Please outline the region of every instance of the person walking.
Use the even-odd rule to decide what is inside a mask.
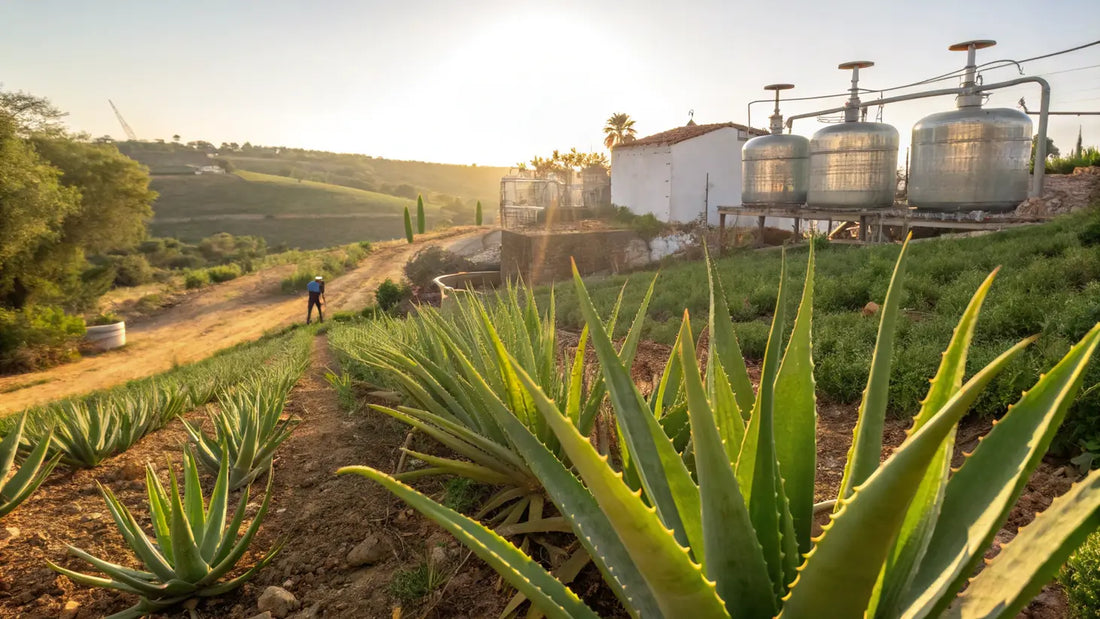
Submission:
[[[325,300],[324,295],[325,290],[324,281],[322,276],[316,276],[315,279],[307,284],[308,297],[307,316],[306,324],[310,324],[313,307],[316,305],[319,318],[319,322],[323,322],[322,306]]]

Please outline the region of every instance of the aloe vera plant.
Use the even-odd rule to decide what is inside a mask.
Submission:
[[[586,382],[584,374],[588,335],[585,329],[569,356],[559,360],[553,298],[543,314],[528,290],[523,296],[517,288],[509,287],[490,305],[473,296],[462,296],[448,312],[423,308],[414,322],[387,318],[359,327],[344,328],[331,333],[333,345],[347,359],[364,364],[397,384],[412,406],[372,407],[435,438],[465,459],[446,458],[405,450],[429,466],[399,474],[398,479],[407,481],[431,475],[457,475],[502,487],[481,508],[478,518],[494,514],[489,522],[508,534],[569,530],[560,517],[544,517],[544,492],[517,449],[485,408],[487,403],[506,408],[554,452],[560,454],[554,436],[515,377],[508,354],[514,355],[545,391],[567,404],[568,414],[583,434],[591,433],[606,392],[601,376]],[[648,298],[641,306],[619,354],[631,363],[636,350]],[[613,331],[618,313],[617,306],[606,327]]]
[[[40,440],[23,461],[18,471],[12,474],[27,415],[23,412],[14,426],[0,442],[0,518],[16,508],[34,492],[46,478],[60,459],[60,455],[56,455],[46,462],[47,452],[50,442],[49,435]]]
[[[299,420],[282,416],[288,395],[300,373],[289,367],[281,373],[276,371],[270,376],[261,376],[251,383],[223,393],[219,398],[219,409],[208,414],[215,431],[211,437],[187,421],[183,421],[201,465],[209,472],[216,472],[229,463],[229,489],[236,489],[251,483],[260,475],[269,469],[277,447],[290,436]]]
[[[812,353],[813,253],[789,340],[786,344],[788,287],[782,279],[757,391],[752,391],[721,290],[712,265],[709,351],[705,368],[699,368],[691,327],[686,315],[673,355],[678,362],[690,436],[682,451],[632,380],[575,269],[575,283],[630,463],[617,471],[577,429],[562,402],[545,393],[519,360],[511,359],[515,379],[566,455],[561,458],[503,406],[486,406],[586,549],[631,616],[642,617],[1013,617],[1050,578],[1078,543],[1096,526],[1100,497],[1100,470],[1087,476],[1020,533],[976,578],[969,580],[1042,456],[1080,386],[1082,373],[1100,341],[1098,324],[1001,419],[956,472],[949,470],[957,422],[991,381],[1031,340],[1022,341],[964,382],[967,351],[993,274],[978,289],[958,324],[907,439],[885,462],[879,463],[894,328],[904,279],[904,245],[882,311],[878,343],[836,507],[822,535],[812,539],[816,410]],[[595,617],[568,588],[515,547],[478,522],[442,507],[395,479],[365,466],[339,470],[372,478],[453,533],[550,617]]]
[[[191,450],[185,449],[183,464],[183,497],[174,471],[169,467],[170,484],[167,491],[149,464],[146,470],[149,511],[153,526],[153,537],[148,536],[130,511],[107,487],[99,486],[108,509],[127,544],[144,566],[144,570],[132,569],[97,558],[78,548],[69,545],[68,553],[85,561],[104,574],[106,578],[84,574],[47,562],[51,568],[81,584],[112,589],[140,596],[139,601],[133,607],[111,616],[115,619],[137,618],[172,607],[192,598],[217,596],[232,591],[247,581],[272,560],[282,546],[277,544],[255,565],[241,575],[226,581],[220,580],[234,569],[247,550],[267,512],[271,494],[271,474],[261,506],[243,534],[238,536],[244,524],[249,495],[248,489],[242,493],[236,509],[228,523],[229,466],[220,467],[209,501],[202,495],[197,464]]]

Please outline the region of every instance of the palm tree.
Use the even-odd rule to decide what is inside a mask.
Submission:
[[[635,141],[635,137],[636,131],[633,126],[635,122],[625,113],[616,113],[609,117],[604,128],[605,137],[604,144],[609,149],[617,145],[628,143]]]

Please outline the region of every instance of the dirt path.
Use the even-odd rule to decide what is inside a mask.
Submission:
[[[236,619],[258,615],[257,600],[267,586],[280,586],[294,594],[302,607],[293,619],[321,617],[390,618],[396,605],[404,605],[404,617],[448,617],[496,617],[507,600],[493,588],[497,576],[440,529],[419,516],[378,485],[358,476],[335,476],[337,467],[361,463],[388,472],[393,470],[407,429],[401,424],[371,410],[352,414],[341,409],[335,393],[324,379],[325,368],[338,366],[323,336],[314,341],[312,365],[292,391],[286,412],[303,420],[276,454],[272,500],[267,517],[240,568],[247,567],[281,539],[286,547],[255,579],[235,592],[201,602],[196,612],[208,619]],[[20,529],[17,536],[0,542],[0,618],[55,618],[66,603],[79,606],[75,619],[89,619],[124,610],[137,600],[132,596],[75,584],[51,571],[43,562],[48,559],[70,568],[92,573],[90,566],[65,554],[66,544],[72,544],[110,561],[135,566],[94,484],[98,481],[111,488],[141,522],[147,522],[143,469],[146,462],[157,463],[163,478],[165,458],[180,463],[180,446],[187,438],[178,420],[96,468],[69,474],[59,471],[22,506],[4,518],[4,526]],[[436,567],[440,582],[434,593],[403,603],[391,594],[389,586],[396,572],[415,570],[433,552],[443,557]],[[366,566],[349,564],[349,552],[370,538],[378,540],[375,560]],[[259,506],[264,479],[253,490],[250,514]],[[416,485],[439,498],[441,485],[436,481]],[[188,420],[203,420],[202,412],[192,412]],[[187,614],[178,612],[166,616],[184,618]]]
[[[294,265],[285,265],[249,275],[187,295],[181,303],[132,326],[127,325],[127,346],[123,349],[93,356],[45,371],[0,378],[0,392],[11,389],[9,393],[0,393],[0,415],[9,414],[30,406],[89,392],[168,370],[175,365],[197,361],[234,344],[255,339],[266,331],[304,320],[305,296],[288,296],[279,292],[280,281],[294,271]],[[355,269],[328,283],[326,311],[357,310],[373,302],[374,289],[387,277],[400,279],[405,262],[418,250],[430,244],[450,245],[480,238],[487,231],[466,227],[429,234],[411,245],[399,240],[375,244],[373,252]]]

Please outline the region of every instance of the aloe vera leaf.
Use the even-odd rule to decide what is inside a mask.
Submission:
[[[273,471],[269,470],[267,476],[268,478],[263,501],[245,532],[239,539],[235,539],[237,527],[231,526],[227,533],[227,537],[225,541],[232,544],[228,553],[220,557],[220,561],[212,561],[207,575],[200,583],[205,586],[210,584],[232,569],[245,553],[259,529],[265,517],[270,504],[274,476]],[[248,498],[248,492],[243,492],[241,496],[241,503],[246,505]]]
[[[515,477],[508,476],[483,466],[459,460],[434,456],[409,449],[402,449],[405,453],[432,466],[442,468],[464,477],[492,485],[514,485],[516,481]]]
[[[478,464],[508,474],[524,473],[525,467],[521,460],[498,444],[480,437],[476,443],[470,440],[477,435],[456,424],[443,425],[446,421],[429,413],[403,407],[400,410],[378,405],[371,405],[371,409],[393,417],[421,431],[444,444],[451,449]],[[501,452],[507,453],[506,457]]]
[[[835,617],[863,617],[886,559],[911,501],[942,442],[993,378],[1028,344],[1024,341],[1005,352],[977,374],[927,423],[911,437],[848,498],[838,500],[839,508],[799,570],[799,576],[793,584],[780,616],[790,619],[816,617],[826,608]]]
[[[493,400],[487,411],[506,434],[543,486],[560,513],[570,515],[577,538],[585,548],[607,582],[617,585],[611,587],[613,592],[634,617],[659,617],[659,607],[645,580],[632,561],[622,541],[594,498],[556,454],[552,452],[497,400]],[[491,387],[475,373],[472,385],[479,390],[488,391]],[[472,368],[469,360],[460,355],[456,360],[467,370]]]
[[[706,563],[702,555],[703,543],[698,490],[680,456],[676,452],[638,391],[628,370],[615,352],[608,334],[601,323],[578,271],[574,263],[573,271],[579,306],[590,330],[619,426],[622,430],[624,443],[635,461],[639,477],[648,499],[656,509],[665,526],[672,530],[681,546],[692,548],[699,563]]]
[[[717,583],[718,594],[726,603],[728,608],[737,608],[738,616],[769,618],[774,616],[777,609],[768,568],[745,502],[707,400],[697,361],[686,309],[679,338],[680,346],[674,353],[679,357],[683,368],[702,509],[706,563],[704,568],[708,578]]]
[[[185,446],[183,471],[184,483],[184,504],[185,512],[193,537],[197,543],[202,543],[205,527],[205,507],[196,463],[190,450]]]
[[[945,615],[948,619],[1014,618],[1056,573],[1074,551],[1100,524],[1100,470],[1096,470],[1075,485],[1064,495],[1056,498],[1048,509],[1037,515],[1034,521],[1020,530],[1015,538],[1007,544],[985,569],[976,576],[954,602]]]
[[[173,567],[177,577],[186,582],[197,582],[210,573],[210,567],[200,554],[193,532],[184,507],[180,499],[180,491],[174,471],[169,469],[170,483],[169,498],[171,506],[171,513],[170,520],[172,552],[175,562]]]
[[[743,415],[748,415],[753,409],[755,397],[742,352],[735,334],[727,303],[717,271],[717,265],[710,259],[709,250],[706,257],[708,281],[710,287],[709,354],[722,363],[728,376],[732,388],[737,398],[738,405]]]
[[[775,450],[774,425],[775,380],[778,370],[782,335],[785,323],[785,309],[787,294],[785,257],[782,264],[776,307],[766,348],[759,390],[737,462],[736,473],[738,483],[748,506],[753,525],[762,546],[776,597],[782,597],[787,584],[782,546],[781,515],[782,504],[776,492],[779,473]]]
[[[704,577],[701,567],[692,561],[687,549],[681,546],[653,510],[644,503],[639,495],[628,487],[591,444],[538,388],[530,377],[517,366],[517,373],[531,394],[539,411],[546,419],[592,495],[611,523],[637,568],[644,578],[664,616],[729,617],[723,603],[717,594],[715,585]]]
[[[774,392],[776,453],[799,551],[804,554],[812,548],[811,538],[816,469],[816,403],[812,351],[812,314],[814,283],[814,251],[811,243],[802,297],[791,335],[775,380]]]
[[[228,469],[228,464],[223,464],[219,469],[211,496],[208,509],[200,547],[200,552],[203,557],[212,557],[216,551],[221,539],[228,507],[229,478]],[[228,462],[226,457],[222,462]]]
[[[901,600],[913,579],[927,548],[939,517],[954,448],[955,430],[952,430],[939,448],[910,506],[873,597],[869,614],[884,619],[897,616]],[[941,363],[909,433],[913,433],[927,422],[961,387],[965,372],[967,356],[981,307],[991,287],[996,273],[996,269],[986,279],[973,296],[954,331],[951,341],[943,355]]]
[[[647,290],[640,304],[619,352],[619,356],[626,368],[631,368],[635,358],[646,316],[647,311],[653,295],[658,275],[654,275]]]
[[[594,619],[599,618],[575,594],[513,545],[483,525],[441,505],[409,487],[376,470],[362,466],[339,468],[338,474],[350,473],[360,475],[378,483],[448,531],[492,567],[536,605],[551,617],[563,619],[588,617]]]
[[[499,443],[486,438],[467,428],[442,418],[437,417],[429,412],[401,406],[396,409],[405,416],[413,418],[423,423],[425,432],[429,426],[437,426],[439,431],[445,435],[453,437],[457,441],[462,441],[487,453],[494,458],[508,464],[513,468],[521,471],[526,470],[526,466],[522,458],[509,448]],[[380,410],[377,406],[371,407]]]
[[[861,485],[879,465],[881,457],[883,431],[888,395],[889,383],[896,331],[897,316],[902,296],[906,265],[905,261],[910,235],[902,245],[882,308],[879,328],[867,383],[858,412],[858,417],[842,480],[838,499],[846,498],[856,486]],[[837,510],[842,504],[838,501]]]
[[[585,358],[588,336],[588,329],[585,325],[580,334],[569,376],[568,396],[566,406],[567,413],[574,425],[580,427],[581,405],[581,400],[583,393],[584,381]]]
[[[904,604],[906,616],[921,617],[937,614],[946,608],[952,594],[959,591],[982,557],[983,550],[989,546],[1043,455],[1080,387],[1084,369],[1100,340],[1100,324],[1091,330],[1052,370],[1043,376],[993,428],[948,482],[936,528]]]

